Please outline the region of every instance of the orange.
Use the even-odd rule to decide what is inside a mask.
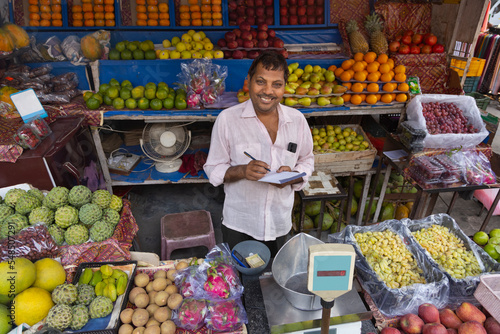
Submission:
[[[97,20],[95,20],[95,25],[98,26],[105,26],[105,20],[101,19]]]
[[[83,14],[81,13],[74,13],[72,14],[73,20],[82,20],[83,18]]]
[[[115,16],[115,14],[111,12],[106,12],[105,15],[105,19],[108,20],[114,20]]]
[[[147,20],[148,17],[146,13],[137,13],[137,19],[142,20]],[[97,14],[99,13],[96,13],[96,17],[97,19]]]
[[[154,20],[158,20],[159,18],[159,14],[154,12],[150,12],[149,14],[148,12],[148,18]]]
[[[40,5],[50,5],[51,3],[51,1],[49,0],[40,0]]]
[[[41,14],[40,12],[41,19],[44,20],[50,20],[51,18],[51,14],[47,12],[42,12]]]
[[[150,19],[147,21],[147,25],[150,26],[158,26],[158,20]]]
[[[160,19],[159,24],[161,26],[170,26],[170,20],[166,19]]]
[[[363,58],[367,63],[371,63],[375,61],[377,57],[377,54],[374,52],[370,51],[365,54]]]
[[[350,102],[355,105],[360,105],[358,104],[362,103],[362,98],[361,96],[357,94],[353,94],[350,99]]]
[[[159,18],[160,20],[165,19],[169,19],[169,13],[159,13]]]
[[[94,0],[94,5],[100,5],[104,4],[104,1],[102,0]]]
[[[62,20],[62,14],[60,13],[52,13],[51,18],[54,20]]]
[[[76,27],[82,27],[83,25],[83,21],[81,20],[74,20],[73,22],[73,26]]]
[[[394,90],[394,86],[393,84],[388,82],[389,83],[384,84],[382,88],[384,90],[382,91],[388,92],[392,92]]]
[[[381,54],[377,57],[377,61],[381,64],[383,64],[387,62],[388,60],[388,56],[385,54]]]
[[[40,12],[40,8],[38,6],[34,5],[30,5],[29,8],[29,12],[34,13],[36,13]]]
[[[353,57],[356,62],[364,61],[363,60],[364,54],[360,52],[357,53],[353,56],[355,57]]]
[[[146,3],[146,1],[144,0],[136,0],[136,5],[145,5]]]
[[[179,18],[182,20],[189,20],[191,16],[190,17],[190,13],[186,13],[184,12],[179,14]]]
[[[196,26],[201,26],[202,24],[202,20],[200,19],[194,19],[193,21],[192,19],[191,25]]]
[[[35,20],[39,21],[40,19],[40,15],[37,13],[30,13],[29,15],[29,19],[31,20]]]
[[[136,11],[139,13],[143,13],[147,12],[147,10],[146,6],[142,5],[137,5],[136,7]]]
[[[38,0],[30,0],[28,1],[30,5],[38,5]]]
[[[94,7],[94,11],[97,12],[104,12],[104,6],[102,5],[95,5]]]
[[[203,19],[203,26],[212,26],[212,20],[210,19]]]
[[[82,6],[83,12],[90,12],[94,11],[92,9],[92,4],[88,3],[83,3]]]
[[[389,73],[385,73],[381,75],[380,80],[380,81],[387,82],[391,81],[392,79],[391,75]]]
[[[180,22],[180,26],[189,26],[190,24],[190,20],[182,20],[181,18]]]
[[[147,25],[147,21],[146,20],[138,19],[136,23],[138,26],[145,26]]]
[[[203,5],[200,8],[202,13],[203,12],[210,12],[211,10],[211,6],[209,5]],[[192,7],[194,7],[193,5]]]
[[[101,20],[105,18],[105,16],[104,12],[97,12],[96,14],[95,12],[94,18],[97,20]],[[145,15],[144,13],[141,14]]]
[[[150,12],[158,12],[158,6],[154,5],[148,5],[147,7],[147,11]]]
[[[61,0],[52,0],[52,4],[61,4]]]
[[[340,76],[344,71],[345,70],[341,67],[339,67],[335,69],[334,72],[334,73],[336,77],[340,77]]]
[[[374,95],[376,94],[369,94],[368,96],[367,94],[365,101],[369,104],[374,104],[378,101],[376,96]]]
[[[212,4],[221,5],[222,4],[222,0],[212,0]]]
[[[369,63],[366,68],[366,69],[369,73],[373,73],[377,71],[378,71],[379,67],[380,66],[376,63]]]
[[[328,67],[328,71],[329,70],[333,72],[337,69],[337,66],[335,65],[331,65]]]
[[[407,100],[407,95],[403,93],[401,93],[396,95],[396,101],[399,102],[406,102]]]
[[[188,18],[189,18],[189,14],[192,19],[200,19],[201,17],[201,13],[199,12],[194,12],[190,14],[191,13],[184,13],[184,14],[188,14]],[[180,18],[182,18],[182,16],[181,16],[182,14],[180,14]]]
[[[193,5],[189,7],[190,11],[193,12],[199,12],[200,10],[200,6],[198,5]]]
[[[397,73],[394,78],[396,81],[401,82],[402,82],[406,81],[406,75],[403,73]]]
[[[352,79],[352,75],[347,71],[345,71],[341,73],[340,78],[343,81],[348,81]]]
[[[188,0],[189,5],[197,5],[198,4],[198,0]]]
[[[366,79],[366,74],[362,71],[358,72],[355,72],[354,75],[354,79],[358,81],[365,81]]]
[[[395,75],[394,71],[390,70],[392,71],[389,71],[389,73],[393,79]]]
[[[201,4],[204,5],[210,5],[211,4],[211,0],[201,0]]]
[[[94,18],[94,13],[92,12],[85,12],[84,15],[84,19],[87,20],[93,20]]]
[[[105,22],[106,26],[115,26],[115,21],[111,19],[112,20],[106,20]]]
[[[367,85],[367,83],[365,82],[361,82],[361,84],[364,90],[366,89]]]
[[[112,5],[105,5],[104,9],[106,13],[107,12],[114,12],[114,6]],[[145,6],[144,7],[145,9]]]
[[[166,3],[160,3],[158,6],[158,10],[162,13],[167,13],[169,9],[168,4]]]
[[[342,64],[341,67],[345,70],[347,70],[351,68],[355,61],[352,59],[347,59],[349,60],[345,60]]]
[[[158,5],[158,0],[148,0],[146,1],[148,5],[156,5],[154,6]]]
[[[392,93],[389,95],[391,95],[393,102],[396,98],[396,93]]]
[[[95,26],[95,21],[93,20],[85,20],[84,23],[85,26],[90,27]]]
[[[397,88],[400,91],[407,92],[409,89],[409,85],[406,83],[400,83]]]
[[[406,69],[404,65],[399,65],[395,67],[394,71],[396,74],[401,73],[403,73],[404,74],[406,70]]]
[[[363,93],[358,95],[361,97],[361,98],[364,103],[365,100],[367,95]]]
[[[212,11],[215,12],[222,12],[222,9],[220,5],[212,5],[211,8]]]
[[[392,94],[384,94],[382,95],[380,100],[385,103],[391,103],[393,99],[391,95]]]
[[[379,91],[379,85],[376,83],[371,83],[367,85],[367,91],[370,92],[374,93]]]
[[[367,80],[371,82],[375,82],[379,80],[380,77],[380,73],[379,72],[375,72],[373,73],[369,73],[367,77]]]
[[[78,12],[82,12],[82,6],[78,5],[73,5],[72,7],[72,11],[73,13]]]
[[[212,23],[213,23],[213,26],[222,26],[222,19],[214,19]]]
[[[394,60],[390,58],[389,58],[387,62],[387,64],[389,64],[391,69],[395,68],[394,67]]]
[[[50,21],[45,19],[42,19],[40,22],[40,26],[45,27],[51,26],[50,25]]]
[[[38,20],[30,20],[29,22],[29,26],[37,27],[40,26],[40,21]]]
[[[346,72],[350,73],[351,77],[353,77],[355,72],[351,69],[348,69]]]
[[[363,91],[363,87],[362,84],[357,82],[358,83],[353,83],[351,87],[351,91],[357,93],[361,93]]]
[[[388,73],[390,71],[390,67],[389,64],[385,63],[384,63],[379,66],[379,72],[383,74],[386,73]]]
[[[212,12],[212,19],[222,19],[222,13],[218,12],[214,12],[213,14]]]
[[[185,5],[181,5],[179,8],[179,12],[189,12],[189,6]]]
[[[351,94],[343,94],[342,97],[344,100],[344,102],[349,102],[351,98]]]
[[[209,12],[202,12],[201,14],[201,18],[204,19],[211,19],[212,14]]]
[[[352,85],[352,83],[350,82],[345,82],[347,83],[343,83],[343,87],[344,86],[348,89],[346,90],[350,90]]]
[[[375,95],[377,99],[377,101],[380,101],[382,95],[379,93],[377,94],[375,94]]]
[[[352,67],[352,68],[355,72],[362,71],[365,69],[365,65],[361,62],[355,62]]]

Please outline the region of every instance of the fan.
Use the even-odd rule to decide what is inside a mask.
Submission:
[[[176,123],[147,123],[143,130],[143,134],[140,140],[140,145],[145,155],[155,161],[155,167],[158,172],[167,173],[178,171],[182,163],[181,157],[188,148],[191,140],[191,133],[183,125]]]

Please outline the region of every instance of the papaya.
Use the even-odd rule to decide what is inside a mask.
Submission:
[[[98,60],[96,59],[101,59],[103,54],[103,48],[102,46],[96,38],[90,35],[87,35],[82,38],[80,42],[83,55],[90,60],[93,61]]]
[[[396,210],[395,219],[399,220],[404,218],[408,218],[409,216],[410,211],[409,210],[405,205],[399,205]]]
[[[0,101],[10,104],[14,109],[15,111],[15,107],[10,97],[11,94],[19,92],[18,91],[18,90],[12,87],[8,86],[3,86],[0,90]]]
[[[384,204],[383,209],[382,207],[382,212],[380,221],[384,221],[389,220],[394,218],[394,210],[395,208],[394,203],[389,203],[391,202]]]
[[[5,30],[1,28],[0,29],[0,51],[7,52],[9,52],[13,51],[14,47],[14,42],[12,36]]]
[[[2,29],[8,33],[11,37],[13,41],[15,49],[16,48],[20,48],[28,46],[30,44],[30,40],[28,35],[26,31],[21,27],[15,24],[11,23],[7,23],[2,26]]]
[[[405,204],[405,206],[409,209],[410,213],[413,208],[414,202],[412,201],[410,201]]]

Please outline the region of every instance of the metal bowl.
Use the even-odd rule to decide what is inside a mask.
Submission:
[[[308,291],[307,286],[307,280],[308,252],[309,246],[324,243],[320,240],[305,233],[299,233],[288,241],[285,244],[278,252],[274,259],[272,266],[272,273],[276,282],[281,288],[287,300],[296,308],[302,310],[318,310],[322,308],[320,302],[321,298]]]

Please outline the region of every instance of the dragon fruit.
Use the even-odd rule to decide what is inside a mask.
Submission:
[[[217,331],[233,331],[237,329],[241,326],[243,322],[246,322],[246,316],[244,320],[245,314],[240,302],[236,300],[227,300],[229,301],[217,302],[211,302],[208,307],[208,315],[206,321],[207,328]]]
[[[225,280],[229,285],[231,287],[236,287],[238,284],[239,279],[234,269],[231,265],[225,263],[221,263],[217,266],[216,271],[223,276]]]
[[[197,94],[201,94],[203,91],[205,87],[209,85],[209,79],[205,76],[207,75],[199,75],[201,76],[193,77],[190,83],[190,88]]]
[[[200,105],[200,96],[197,94],[194,93],[190,94],[187,100],[187,105],[189,108],[193,108],[201,106]]]
[[[214,104],[217,100],[217,94],[212,87],[209,87],[205,90],[204,90],[201,98],[202,102],[206,105]]]
[[[228,284],[222,275],[218,275],[217,271],[215,267],[209,267],[207,270],[207,279],[203,286],[205,290],[211,298],[216,299],[226,299],[230,296],[229,286]]]
[[[204,323],[205,318],[207,313],[207,306],[205,300],[199,300],[188,298],[183,300],[178,310],[177,317],[173,319],[177,326],[182,328],[191,330],[195,330],[201,327]]]

